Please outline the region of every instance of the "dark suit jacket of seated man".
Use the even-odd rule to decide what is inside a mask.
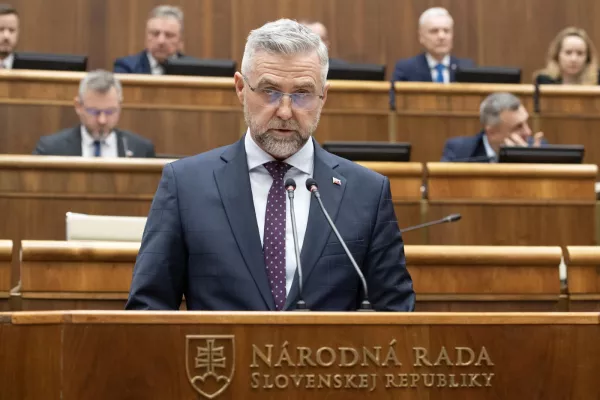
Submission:
[[[496,156],[485,143],[485,131],[481,131],[473,136],[462,136],[449,139],[445,144],[441,161],[444,162],[476,162],[489,163],[497,161]],[[531,136],[528,140],[528,145],[533,145],[535,139]],[[542,145],[546,145],[547,141],[542,139]]]
[[[82,128],[80,124],[75,127],[66,129],[54,134],[46,136],[42,136],[39,140],[33,154],[38,155],[73,156],[82,156],[83,151],[82,144]],[[117,152],[119,157],[150,158],[155,157],[155,149],[153,143],[149,140],[141,136],[131,132],[115,129]]]
[[[152,74],[152,67],[148,56],[148,52],[145,50],[139,53],[119,58],[114,62],[113,71],[115,73],[149,74]],[[181,53],[177,53],[177,58],[185,56]]]
[[[394,81],[428,82],[435,82],[432,70],[427,59],[426,53],[423,53],[410,58],[400,60],[396,63],[392,79]],[[459,68],[465,68],[474,67],[475,65],[474,60],[463,58],[459,58],[449,55],[449,61],[448,70],[450,82],[456,82],[455,72]]]

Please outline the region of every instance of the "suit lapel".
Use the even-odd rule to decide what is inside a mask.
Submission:
[[[121,131],[115,130],[116,139],[117,143],[117,153],[118,157],[125,157],[125,151],[123,143],[123,135]]]
[[[420,66],[419,65],[418,71],[421,71],[422,75],[421,79],[425,82],[433,82],[433,78],[431,72],[425,53],[422,53],[419,58],[419,62]]]
[[[82,156],[82,145],[81,130],[81,126],[76,126],[78,127],[73,128],[65,147],[68,155],[77,156]]]
[[[142,51],[140,59],[141,73],[150,74],[152,73],[151,65],[150,64],[147,53],[146,51]]]
[[[267,276],[255,212],[244,143],[244,138],[225,151],[221,157],[226,162],[224,166],[215,170],[214,176],[228,220],[243,258],[269,310],[275,310],[275,306]]]
[[[321,148],[315,141],[315,149],[313,179],[318,183],[322,201],[331,218],[335,222],[346,187],[346,179],[340,173],[335,171],[338,165],[336,158]],[[315,198],[311,197],[307,227],[301,253],[301,260],[304,283],[308,280],[324,249],[327,241],[332,231]],[[298,293],[298,276],[297,271],[293,283],[287,298],[285,309],[288,309],[295,304]],[[332,183],[334,177],[341,181],[340,185]]]
[[[456,57],[451,56],[450,59],[449,72],[450,82],[454,82],[456,81],[455,74],[456,70],[458,67],[458,59],[454,58]]]

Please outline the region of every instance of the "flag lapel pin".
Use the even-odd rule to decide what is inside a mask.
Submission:
[[[337,179],[339,178],[333,177],[332,178],[332,183],[336,185],[341,186],[341,180]]]

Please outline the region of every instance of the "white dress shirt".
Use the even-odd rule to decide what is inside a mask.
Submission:
[[[497,157],[496,153],[491,146],[488,139],[486,134],[483,134],[483,138],[482,138],[487,157],[489,157],[489,162],[492,163],[496,163],[497,161]]]
[[[161,75],[165,74],[164,69],[152,55],[148,52],[146,53],[150,64],[151,70],[152,75]]]
[[[1,66],[0,69],[12,69],[13,64],[14,60],[14,53],[12,53],[9,55],[4,59],[0,61]]]
[[[117,136],[113,130],[101,143],[101,151],[100,158],[114,158],[118,157],[118,153]],[[81,126],[82,157],[94,157],[94,138],[89,134],[84,126]]]
[[[292,178],[296,181],[297,187],[294,200],[299,247],[299,253],[302,248],[307,225],[310,205],[310,193],[305,187],[306,179],[313,176],[314,162],[314,145],[311,138],[299,151],[284,161],[291,166],[283,179]],[[270,161],[274,161],[274,158],[263,150],[256,144],[248,130],[245,136],[245,145],[253,200],[261,242],[263,243],[265,218],[268,194],[273,181],[271,176],[263,164]],[[286,239],[285,243],[286,249],[285,253],[286,261],[286,293],[289,294],[296,270],[296,262],[289,203],[286,192]]]
[[[444,83],[450,83],[450,56],[446,55],[440,62],[428,53],[425,54],[427,61],[432,77],[432,81],[436,83],[438,73],[435,67],[440,63],[445,66],[443,71],[443,75]]]

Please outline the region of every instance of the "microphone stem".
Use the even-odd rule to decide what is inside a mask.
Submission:
[[[292,226],[292,230],[294,243],[294,248],[297,268],[299,281],[299,293],[300,297],[298,303],[298,308],[306,308],[304,301],[302,298],[303,288],[303,275],[300,260],[299,247],[297,235],[295,214],[294,205],[294,191],[289,189],[288,195],[290,202],[290,210]]]
[[[441,224],[449,222],[446,218],[442,218],[442,219],[434,221],[429,222],[411,227],[407,228],[401,230],[401,233],[409,232],[410,231],[423,228],[434,225]]]
[[[365,279],[361,271],[346,245],[345,241],[344,241],[332,220],[327,212],[321,199],[320,193],[316,190],[313,192],[322,210],[324,215],[337,238],[347,255],[351,262],[353,266],[357,272],[362,284],[364,292],[364,302],[368,302],[368,287]]]

